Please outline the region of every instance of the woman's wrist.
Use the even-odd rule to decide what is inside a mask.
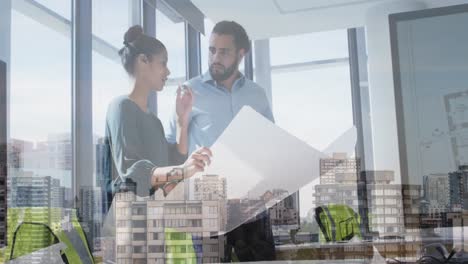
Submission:
[[[188,128],[188,123],[189,125],[188,119],[184,119],[178,118],[177,120],[177,124],[179,128],[179,129],[183,129],[187,130]]]
[[[159,175],[161,174],[156,172],[156,171],[158,168],[159,167],[154,167],[151,172],[152,186],[155,187],[165,184],[168,181],[167,176],[168,175]]]
[[[167,180],[168,181],[179,180],[181,181],[185,179],[185,169],[183,165],[178,167],[174,167],[166,174]]]

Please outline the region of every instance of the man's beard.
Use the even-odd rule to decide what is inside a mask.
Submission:
[[[210,73],[212,78],[217,82],[221,82],[226,80],[234,74],[238,69],[238,60],[236,57],[236,60],[230,67],[226,68],[223,65],[219,64],[211,64],[209,68]],[[213,66],[216,65],[219,67],[221,67],[225,70],[224,71],[216,73]]]

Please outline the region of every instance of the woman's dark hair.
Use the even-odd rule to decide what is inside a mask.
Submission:
[[[250,41],[246,32],[244,28],[239,24],[233,21],[219,21],[214,27],[211,33],[215,33],[219,35],[229,35],[233,36],[235,44],[237,49],[244,49],[247,54],[250,50]]]
[[[134,76],[134,69],[135,61],[139,54],[143,54],[147,56],[150,61],[152,59],[152,55],[156,55],[163,51],[167,50],[166,49],[163,43],[155,38],[149,36],[144,34],[141,26],[136,25],[131,27],[130,27],[124,35],[123,48],[119,50],[119,54],[121,58],[122,64],[128,74]]]

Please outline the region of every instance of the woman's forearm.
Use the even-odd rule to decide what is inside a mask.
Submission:
[[[177,122],[177,149],[179,153],[183,155],[187,155],[188,151],[188,124],[180,124],[180,122]]]

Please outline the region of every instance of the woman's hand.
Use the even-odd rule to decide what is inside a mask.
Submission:
[[[203,172],[207,164],[208,166],[211,162],[212,153],[210,149],[205,147],[202,147],[190,155],[190,156],[182,166],[178,167],[166,167],[166,171],[171,168],[171,171],[169,171],[165,174],[168,181],[162,185],[163,192],[165,198],[168,193],[172,191],[178,183],[184,179],[192,177],[195,174],[199,172]],[[169,178],[171,173],[178,169],[183,171],[181,174],[182,178],[171,181]],[[157,180],[158,176],[156,175],[152,177]],[[157,182],[152,184],[157,187]],[[158,169],[155,170],[158,172]]]
[[[190,155],[190,156],[187,160],[183,165],[184,171],[184,178],[189,178],[193,176],[195,174],[199,172],[203,172],[204,171],[206,166],[210,165],[211,161],[212,153],[210,149],[205,147],[201,147]]]
[[[193,104],[194,99],[193,94],[193,92],[191,88],[184,85],[178,87],[177,91],[176,104],[176,108],[177,120],[180,126],[183,127],[187,127],[189,122],[189,119]]]

